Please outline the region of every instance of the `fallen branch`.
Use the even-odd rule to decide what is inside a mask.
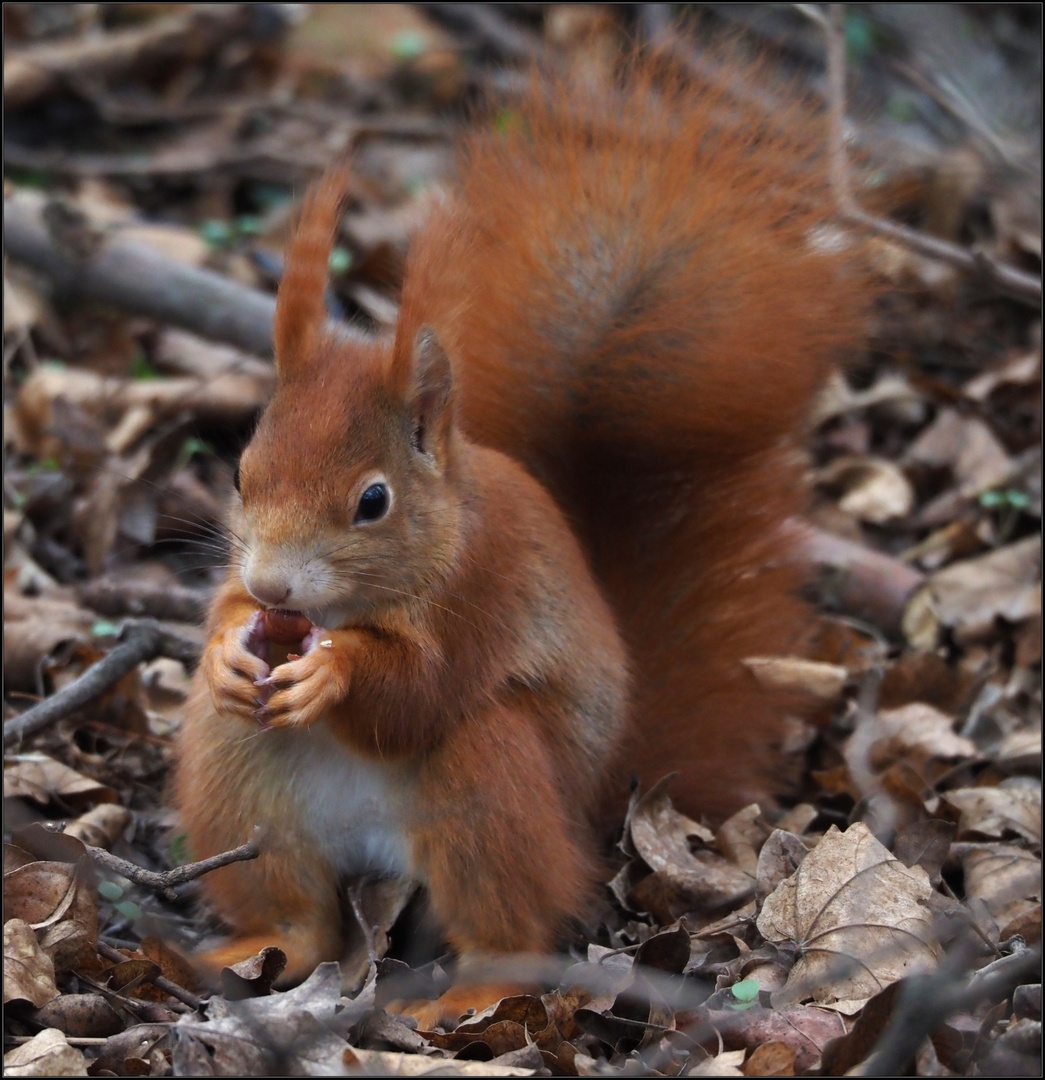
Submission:
[[[1041,278],[1002,263],[981,252],[973,251],[868,213],[858,206],[853,194],[846,152],[845,118],[846,106],[846,69],[844,23],[844,4],[830,4],[827,19],[813,5],[799,4],[798,8],[824,30],[827,46],[828,104],[831,138],[831,176],[836,202],[843,220],[901,244],[917,254],[943,262],[988,281],[1009,296],[1031,306],[1040,307],[1042,298]]]
[[[149,982],[165,993],[197,1012],[202,1006],[202,1000],[194,994],[160,974],[145,975],[145,981]],[[115,963],[124,963],[130,959],[115,948],[102,941],[98,941],[96,947],[98,954]],[[103,1045],[106,1040],[99,1040]]]
[[[225,44],[236,30],[248,26],[244,5],[232,4],[192,5],[188,10],[157,19],[144,26],[56,42],[49,42],[14,51],[5,57],[3,80],[5,109],[17,109],[38,98],[57,91],[70,79],[121,75],[135,68],[172,56],[188,61],[198,59],[207,52]]]
[[[908,600],[926,579],[922,573],[899,560],[857,543],[832,534],[803,522],[793,520],[786,523],[786,532],[795,541],[798,557],[820,569],[823,600],[843,612],[875,625],[894,637],[900,636],[902,619]]]
[[[188,863],[163,872],[150,871],[115,855],[101,848],[84,845],[87,853],[96,864],[133,882],[156,892],[168,901],[176,901],[175,887],[196,879],[214,870],[235,862],[255,860],[260,854],[260,845],[255,839],[236,848],[197,862]]]
[[[275,298],[216,273],[181,263],[145,244],[113,236],[86,217],[76,205],[48,199],[37,192],[19,190],[4,198],[4,241],[7,255],[43,274],[63,299],[94,301],[184,328],[206,338],[231,344],[261,357],[271,353]],[[327,330],[343,338],[364,339],[360,329],[331,321]]]
[[[34,192],[18,191],[4,199],[4,239],[7,255],[44,274],[63,298],[96,301],[189,329],[205,337],[225,341],[258,355],[270,354],[275,298],[237,283],[217,273],[183,264],[141,243],[101,236],[93,250],[78,257],[70,243],[52,235],[43,217],[48,200]]]
[[[932,1031],[951,1015],[972,1010],[982,1002],[997,1002],[1005,999],[1023,982],[1040,980],[1041,950],[1024,947],[1021,951],[1003,957],[964,980],[947,964],[932,975],[911,977],[901,990],[889,1022],[869,1056],[846,1074],[864,1076],[899,1076]]]
[[[154,622],[143,620],[127,625],[121,635],[122,640],[104,657],[67,686],[4,724],[4,749],[8,748],[39,732],[101,695],[138,664],[162,654],[192,665],[198,658],[198,648],[196,644],[167,631]]]

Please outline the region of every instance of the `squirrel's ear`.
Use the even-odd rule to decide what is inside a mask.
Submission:
[[[421,327],[413,342],[411,370],[406,398],[414,424],[413,443],[418,452],[437,456],[444,445],[452,423],[453,381],[450,360],[431,327]]]
[[[320,339],[326,318],[325,293],[328,277],[328,265],[335,229],[344,203],[349,171],[347,162],[327,172],[306,194],[298,223],[285,252],[283,273],[278,292],[273,333],[277,376],[282,381],[304,370]]]

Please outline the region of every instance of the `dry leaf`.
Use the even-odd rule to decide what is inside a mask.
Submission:
[[[1040,788],[1000,786],[956,789],[945,793],[944,800],[960,811],[959,834],[960,839],[969,839],[970,833],[991,837],[1002,838],[1015,833],[1032,842],[1040,843],[1042,804]]]
[[[28,1042],[4,1054],[4,1075],[12,1077],[27,1076],[54,1077],[77,1076],[88,1076],[87,1065],[83,1052],[69,1045],[64,1034],[55,1028],[42,1030]]]
[[[700,1063],[694,1068],[689,1070],[687,1075],[694,1076],[745,1076],[741,1069],[746,1053],[743,1049],[735,1051],[725,1051]]]
[[[882,524],[898,518],[907,517],[914,505],[914,492],[907,478],[898,466],[887,460],[856,456],[839,458],[821,471],[818,477],[819,483],[831,488],[841,488],[843,493],[838,503],[839,509],[861,521],[873,524]]]
[[[992,631],[997,616],[1014,623],[1039,617],[1041,610],[1041,537],[1033,536],[980,557],[956,563],[937,573],[911,598],[903,617],[904,634],[913,647],[930,650],[937,646],[943,628],[949,628],[960,643],[978,640]]]
[[[932,891],[927,874],[919,867],[907,868],[890,854],[862,822],[841,833],[833,826],[790,878],[784,881],[766,900],[757,922],[758,929],[770,943],[794,943],[800,952],[783,991],[773,997],[777,1007],[811,998],[821,1004],[863,1001],[903,976],[935,968],[938,951],[931,915],[924,905]]]
[[[63,764],[42,754],[19,755],[14,763],[4,769],[4,798],[25,797],[45,806],[52,802],[79,812],[99,803],[116,803],[118,797],[113,789],[83,775]]]
[[[3,998],[5,1006],[11,1000],[26,1000],[39,1008],[57,997],[59,992],[55,982],[55,970],[51,959],[39,945],[35,933],[29,924],[18,918],[8,918],[4,924],[4,949]]]
[[[979,844],[955,845],[955,850],[961,855],[966,898],[982,900],[999,926],[1004,926],[1025,913],[1041,906],[1042,865],[1038,856],[1010,845],[996,844]]]
[[[871,763],[880,769],[914,751],[926,759],[959,760],[971,760],[978,756],[977,747],[972,741],[954,732],[954,719],[929,705],[916,702],[894,709],[880,711],[877,715],[876,739],[871,749]]]
[[[792,657],[750,657],[743,660],[744,665],[753,672],[760,684],[770,689],[777,688],[798,691],[824,701],[834,701],[839,697],[848,678],[848,670],[842,666]]]
[[[1005,482],[1013,472],[1013,461],[988,426],[976,417],[964,416],[953,409],[941,409],[936,419],[909,448],[905,457],[905,462],[932,468],[946,467],[952,470],[961,495],[967,497],[977,495],[984,490]]]
[[[535,1069],[501,1065],[494,1062],[457,1060],[450,1062],[442,1058],[424,1057],[416,1054],[363,1050],[353,1047],[345,1049],[342,1060],[350,1075],[356,1072],[365,1075],[394,1076],[422,1076],[432,1074],[440,1076],[535,1076]]]

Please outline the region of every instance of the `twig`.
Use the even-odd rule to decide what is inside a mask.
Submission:
[[[201,999],[186,989],[157,973],[153,975],[146,975],[145,979],[167,994],[196,1011],[200,1009],[203,1003]],[[96,945],[98,954],[116,963],[125,963],[129,958],[108,944],[99,940]]]
[[[204,337],[230,342],[254,354],[267,355],[270,351],[275,307],[274,298],[232,281],[216,273],[182,264],[146,245],[132,241],[104,238],[95,250],[80,259],[50,233],[44,221],[45,200],[36,193],[21,191],[4,198],[4,241],[8,255],[45,274],[63,296],[96,301],[190,329]]]
[[[825,571],[825,597],[846,613],[871,623],[892,636],[900,635],[902,617],[908,601],[926,579],[919,571],[897,559],[797,520],[790,520],[785,527],[786,534],[795,542],[797,556]]]
[[[455,31],[466,33],[504,59],[531,61],[540,60],[545,54],[543,45],[538,37],[511,24],[497,9],[496,5],[488,5],[468,3],[425,3],[421,10],[435,21]]]
[[[116,75],[163,56],[190,55],[198,59],[201,53],[224,44],[237,28],[247,26],[243,4],[194,5],[188,10],[155,20],[148,25],[70,41],[50,42],[15,51],[5,57],[3,80],[5,109],[19,108],[42,96],[56,91],[70,77]]]
[[[33,192],[21,190],[4,198],[4,241],[7,254],[45,275],[63,297],[98,302],[179,326],[210,339],[233,344],[250,353],[263,356],[271,353],[275,298],[213,272],[183,264],[144,244],[105,235],[73,205],[70,216],[78,218],[68,236],[54,235],[45,222],[48,208],[62,205]],[[361,331],[345,324],[328,323],[328,330],[344,338],[363,338]]]
[[[838,209],[844,220],[901,244],[918,254],[944,262],[973,275],[981,276],[1013,298],[1031,306],[1041,306],[1042,287],[1040,278],[1000,262],[981,252],[973,251],[868,213],[858,206],[852,192],[846,149],[845,115],[846,109],[846,68],[844,22],[844,4],[832,3],[826,20],[807,5],[797,6],[825,30],[827,50],[828,105],[831,145],[829,149],[831,178]]]
[[[917,1052],[924,1039],[950,1015],[972,1009],[982,1001],[1001,1001],[1022,983],[1040,977],[1041,949],[1027,949],[994,962],[981,972],[976,972],[963,983],[959,981],[957,972],[945,964],[934,975],[912,977],[902,989],[889,1022],[868,1058],[848,1074],[866,1076],[898,1076]]]
[[[139,663],[161,654],[193,665],[198,657],[197,645],[166,631],[150,619],[125,625],[121,641],[103,658],[63,689],[4,724],[4,745],[5,749],[46,728],[102,694]]]
[[[236,848],[197,862],[184,864],[163,872],[151,871],[114,855],[104,849],[85,845],[87,853],[95,863],[138,884],[155,891],[168,901],[176,900],[175,887],[200,877],[209,872],[235,862],[253,860],[260,855],[260,844],[254,839]]]
[[[140,616],[184,622],[195,622],[199,620],[210,596],[203,591],[171,583],[161,584],[135,580],[122,580],[114,576],[89,580],[76,590],[79,602],[94,611],[109,617]]]

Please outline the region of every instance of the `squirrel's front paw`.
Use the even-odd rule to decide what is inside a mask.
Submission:
[[[218,713],[252,719],[263,699],[258,686],[269,674],[269,665],[256,654],[261,627],[262,614],[258,612],[248,623],[228,630],[208,647],[202,659],[205,676]]]
[[[262,723],[272,727],[307,727],[317,722],[347,696],[351,678],[352,664],[351,651],[352,637],[349,633],[324,631],[315,627],[306,640],[307,653],[277,667],[259,685],[271,694],[267,701],[255,714]]]

